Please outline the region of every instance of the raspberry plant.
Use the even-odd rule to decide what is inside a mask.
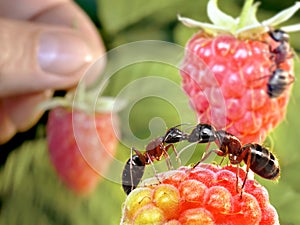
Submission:
[[[287,41],[283,47],[287,55],[278,64],[277,55],[276,50],[280,43],[272,38],[269,33],[292,16],[300,7],[300,2],[281,12],[267,20],[260,22],[256,19],[257,4],[250,0],[246,1],[240,17],[235,19],[219,10],[216,0],[210,0],[207,7],[208,15],[213,24],[203,23],[179,16],[179,20],[187,26],[200,29],[188,42],[186,46],[186,52],[181,69],[182,81],[183,88],[189,97],[192,108],[196,111],[200,122],[212,124],[219,129],[225,129],[239,138],[244,143],[265,141],[267,134],[271,131],[284,119],[290,95],[294,73],[292,48]],[[273,99],[268,93],[268,83],[276,68],[282,69],[286,74],[286,86],[283,94]],[[292,26],[281,29],[289,31],[297,31],[299,27]]]

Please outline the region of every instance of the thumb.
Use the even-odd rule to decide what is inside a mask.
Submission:
[[[0,97],[40,91],[47,89],[61,89],[70,87],[77,83],[84,70],[88,67],[91,61],[96,57],[95,54],[81,35],[75,30],[63,27],[19,21],[0,19],[0,47],[1,51],[0,60]]]
[[[14,136],[16,132],[25,131],[34,125],[43,114],[42,110],[38,110],[37,107],[41,102],[48,100],[52,95],[53,93],[50,89],[45,91],[36,93],[31,93],[20,96],[14,96],[3,99],[0,99],[0,123],[1,127],[0,132],[0,144],[4,143]]]

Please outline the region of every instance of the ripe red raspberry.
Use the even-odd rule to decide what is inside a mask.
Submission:
[[[216,1],[211,0],[208,4],[208,14],[214,24],[202,23],[185,18],[178,17],[185,25],[202,28],[187,42],[185,56],[181,67],[182,83],[183,88],[189,97],[192,108],[196,111],[200,122],[212,124],[218,129],[225,129],[239,138],[243,144],[253,142],[262,142],[270,131],[284,119],[290,94],[293,77],[293,66],[292,51],[287,40],[284,44],[286,55],[279,59],[274,50],[280,45],[280,41],[275,41],[268,32],[273,29],[271,25],[280,23],[284,20],[270,20],[259,23],[249,11],[256,12],[257,5],[247,5],[251,8],[244,8],[238,24],[232,17],[226,15],[217,8]],[[287,72],[285,91],[277,97],[269,97],[268,92],[268,81],[277,67]],[[296,3],[292,8],[286,10],[286,14],[290,10],[288,19],[300,8],[300,4]],[[249,21],[254,22],[249,25]]]
[[[83,195],[87,194],[93,191],[113,160],[117,144],[117,139],[112,121],[112,112],[88,112],[82,109],[72,109],[68,107],[56,107],[50,111],[47,124],[47,139],[50,158],[58,175],[66,186],[78,194]]]
[[[267,190],[256,181],[247,179],[241,199],[241,193],[236,191],[236,167],[228,166],[222,168],[208,164],[201,164],[194,169],[186,167],[182,167],[177,170],[164,173],[158,174],[159,182],[156,177],[143,181],[144,187],[140,187],[132,191],[128,196],[125,202],[123,210],[123,216],[121,224],[125,225],[134,224],[194,224],[217,225],[272,225],[279,224],[278,216],[276,210],[269,202],[269,198]],[[240,188],[246,173],[240,168],[238,182]],[[157,183],[152,183],[154,178]]]

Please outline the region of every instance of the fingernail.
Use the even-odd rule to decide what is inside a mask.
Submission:
[[[74,72],[79,69],[85,64],[92,60],[92,52],[84,41],[84,40],[77,36],[72,34],[60,32],[46,32],[41,35],[40,40],[40,44],[38,53],[38,57],[39,63],[42,69],[47,72],[59,74],[68,74]]]

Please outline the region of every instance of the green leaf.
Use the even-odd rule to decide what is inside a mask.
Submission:
[[[110,33],[114,34],[127,27],[137,22],[159,10],[164,9],[166,10],[180,0],[163,0],[165,1],[158,0],[154,0],[145,2],[138,0],[129,0],[125,1],[115,0],[98,0],[98,15],[102,23],[105,30]],[[161,15],[162,18],[165,15]]]
[[[27,142],[13,152],[0,172],[0,199],[1,203],[0,220],[0,225],[30,225],[34,224],[53,225],[73,225],[102,224],[113,225],[118,224],[121,216],[121,204],[124,199],[124,194],[121,188],[120,184],[110,182],[105,180],[100,184],[95,192],[91,196],[81,197],[74,194],[64,186],[56,174],[50,162],[46,145],[46,140],[42,139],[38,139],[34,141]]]
[[[170,65],[159,62],[152,62],[146,61],[130,65],[118,71],[111,79],[110,83],[107,87],[110,95],[116,96],[116,99],[121,98],[125,98],[127,102],[127,107],[120,111],[121,121],[126,122],[121,126],[122,132],[122,136],[127,142],[129,146],[138,145],[137,147],[143,148],[150,139],[158,136],[160,133],[165,132],[166,126],[169,127],[184,122],[194,122],[195,118],[194,113],[188,106],[188,100],[179,83],[181,79],[178,68]],[[157,127],[150,136],[149,128],[150,122]],[[145,140],[140,141],[132,137],[132,132],[140,138],[145,138]],[[156,118],[162,120],[152,120]]]
[[[187,42],[195,33],[195,31],[186,27],[187,26],[181,26],[183,25],[179,24],[174,28],[174,37],[175,43],[178,43],[180,45],[185,46]]]

